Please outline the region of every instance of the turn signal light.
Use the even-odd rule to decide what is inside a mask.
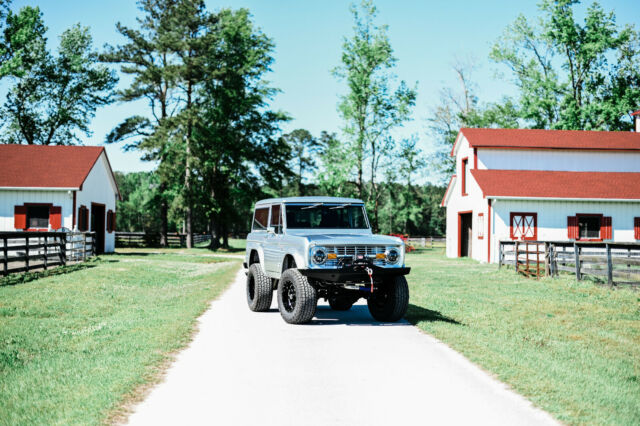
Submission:
[[[384,253],[377,253],[376,255],[376,259],[385,259],[385,257],[386,257]]]
[[[333,259],[337,259],[337,254],[335,253],[328,253],[327,255],[327,259],[331,260]]]

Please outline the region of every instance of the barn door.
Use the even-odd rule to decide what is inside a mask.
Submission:
[[[460,257],[472,257],[472,213],[463,213],[459,215],[460,227]]]

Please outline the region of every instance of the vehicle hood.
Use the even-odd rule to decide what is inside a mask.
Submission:
[[[304,235],[310,244],[317,245],[400,245],[403,243],[400,238],[382,235],[363,234],[331,233],[322,234]]]

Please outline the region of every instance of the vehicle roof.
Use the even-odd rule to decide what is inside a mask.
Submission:
[[[351,198],[338,197],[316,196],[304,196],[302,197],[290,197],[274,198],[261,200],[256,203],[256,206],[265,204],[284,203],[345,203],[364,204],[363,200]]]

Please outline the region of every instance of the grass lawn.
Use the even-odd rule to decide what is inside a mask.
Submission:
[[[194,249],[184,253],[174,249],[151,254],[151,250],[129,249],[113,255],[106,255],[78,270],[13,285],[7,280],[0,280],[0,424],[98,424],[109,420],[123,404],[135,398],[141,388],[157,379],[160,371],[172,354],[189,342],[196,319],[232,280],[240,264],[240,260],[213,257],[208,250]]]
[[[497,265],[484,265],[468,259],[446,259],[442,249],[407,254],[407,264],[413,268],[409,278],[411,297],[407,319],[423,330],[445,342],[490,372],[563,422],[571,424],[640,424],[640,292],[628,289],[613,290],[587,282],[578,283],[572,276],[537,281],[517,276],[513,270],[497,270]]]

